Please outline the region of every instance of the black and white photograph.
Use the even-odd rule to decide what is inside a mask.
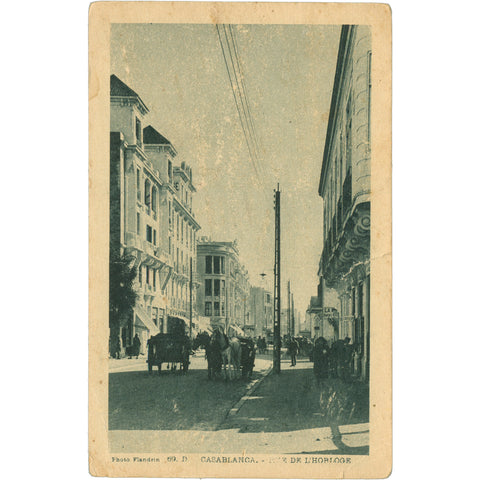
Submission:
[[[162,462],[162,455],[178,469],[195,454],[205,465],[263,463],[259,456],[270,456],[277,465],[300,463],[309,466],[326,463],[347,467],[371,454],[371,284],[372,118],[374,107],[372,28],[369,24],[181,23],[110,23],[109,61],[108,330],[106,355],[108,364],[107,408],[109,462],[120,467],[131,458],[134,464]],[[389,158],[377,150],[383,169],[377,169],[376,182],[389,182]],[[377,231],[389,233],[388,209],[386,222],[377,224]],[[388,296],[380,302],[388,308]]]
[[[368,454],[369,287],[370,205],[370,114],[372,53],[369,26],[157,25],[112,25],[110,212],[110,321],[109,428],[113,451],[139,451],[125,436],[125,430],[155,431],[148,449],[158,441],[158,451],[169,451],[174,444],[202,453],[250,451],[270,453],[331,453]]]

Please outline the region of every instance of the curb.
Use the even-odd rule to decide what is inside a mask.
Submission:
[[[271,365],[261,377],[251,382],[247,387],[245,394],[229,411],[226,416],[226,419],[231,416],[235,416],[243,405],[252,395],[260,385],[267,376],[271,373],[273,369],[273,365]]]

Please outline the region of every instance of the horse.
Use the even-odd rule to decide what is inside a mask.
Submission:
[[[225,380],[232,379],[232,367],[233,367],[235,379],[240,375],[241,359],[241,344],[239,339],[235,337],[229,339],[223,332],[216,328],[212,335],[209,348],[210,350],[210,355],[220,354],[221,358],[221,368],[223,367],[225,375]],[[228,375],[227,372],[227,366],[228,368]]]

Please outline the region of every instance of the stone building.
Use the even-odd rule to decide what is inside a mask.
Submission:
[[[335,289],[341,303],[337,330],[340,338],[350,337],[355,346],[355,371],[360,378],[367,379],[369,372],[370,293],[370,142],[371,64],[372,60],[370,30],[368,26],[346,25],[342,28],[321,172],[319,191],[324,203],[323,214],[324,241],[319,266],[319,285],[324,281],[326,287]]]
[[[243,335],[245,325],[249,325],[251,316],[249,304],[250,289],[247,270],[240,262],[236,242],[215,242],[206,237],[201,237],[197,244],[197,266],[199,286],[197,298],[197,308],[201,315],[210,318],[211,327],[220,326]]]
[[[190,258],[195,273],[196,259],[196,233],[200,227],[193,214],[192,199],[195,189],[193,185],[191,169],[183,161],[179,167],[173,165],[177,152],[171,143],[152,126],[144,126],[148,109],[138,94],[113,74],[111,78],[110,145],[111,190],[110,198],[111,214],[110,224],[111,236],[110,249],[118,249],[130,259],[137,273],[134,286],[137,297],[134,309],[120,333],[123,347],[129,346],[135,334],[139,335],[143,350],[150,335],[169,330],[169,322],[175,317],[189,323],[190,269]],[[195,288],[191,289],[195,299]]]

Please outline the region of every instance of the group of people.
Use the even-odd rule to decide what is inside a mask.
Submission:
[[[267,353],[267,343],[265,337],[258,336],[256,340],[256,344],[258,351],[260,354],[264,354]]]
[[[342,340],[336,340],[330,345],[324,337],[318,337],[315,341],[312,353],[312,358],[314,365],[314,374],[318,384],[322,379],[331,378],[340,378],[344,380],[348,380],[351,374],[353,361],[354,347],[350,340],[349,336]]]
[[[140,356],[141,341],[137,333],[132,340],[132,344],[125,347],[125,353],[128,358],[136,357],[138,360],[139,354]],[[111,354],[113,358],[117,359],[121,358],[122,352],[122,342],[120,336],[119,336],[112,340],[112,344],[110,348],[111,350]]]

